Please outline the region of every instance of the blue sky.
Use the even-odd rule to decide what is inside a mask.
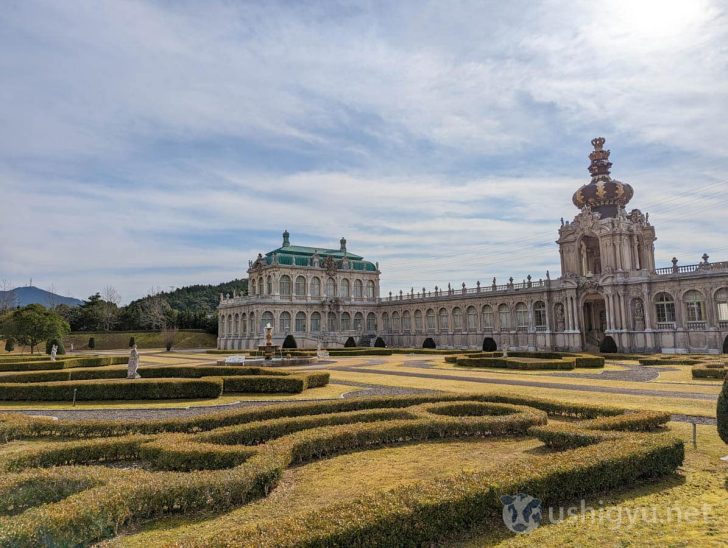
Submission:
[[[156,288],[220,282],[245,275],[248,259],[279,246],[282,229],[289,229],[294,244],[333,247],[346,235],[351,250],[381,264],[383,292],[501,279],[558,274],[557,230],[561,219],[576,215],[570,195],[587,180],[589,140],[602,134],[612,152],[613,176],[634,186],[632,206],[648,212],[657,232],[657,263],[665,266],[673,255],[689,265],[707,251],[715,261],[728,259],[725,216],[728,193],[728,15],[724,4],[714,0],[596,2],[229,2],[10,2],[0,18],[0,209],[0,278],[13,286],[29,282],[82,298],[111,284],[126,302]]]

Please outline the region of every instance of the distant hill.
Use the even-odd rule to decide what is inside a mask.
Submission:
[[[75,298],[62,296],[33,286],[27,286],[25,287],[20,287],[7,291],[0,291],[0,302],[7,303],[12,307],[21,306],[25,306],[29,304],[40,304],[47,307],[57,306],[63,304],[73,307],[78,306],[83,302]]]

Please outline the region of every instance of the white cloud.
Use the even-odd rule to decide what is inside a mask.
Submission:
[[[586,180],[587,139],[604,132],[613,151],[614,175],[635,185],[634,207],[655,211],[660,262],[722,248],[721,203],[725,202],[728,184],[695,191],[725,179],[727,163],[721,143],[728,141],[727,16],[716,2],[659,2],[659,9],[617,0],[599,3],[544,2],[498,3],[424,3],[369,6],[211,3],[197,4],[23,2],[7,9],[0,27],[0,70],[11,76],[0,89],[0,186],[2,193],[0,277],[41,279],[82,296],[112,282],[129,299],[152,287],[221,280],[242,275],[249,258],[278,244],[267,236],[286,228],[313,245],[334,245],[343,233],[353,250],[382,263],[385,289],[517,277],[559,269],[554,241],[560,216],[572,216],[571,193]]]

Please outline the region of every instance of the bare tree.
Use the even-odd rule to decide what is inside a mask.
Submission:
[[[0,283],[0,313],[1,313],[16,307],[17,301],[17,296],[13,290],[11,282],[9,280],[3,279]]]
[[[60,303],[59,297],[56,293],[54,284],[50,284],[50,285],[46,290],[48,294],[47,297],[47,307],[52,310],[56,308]]]
[[[141,307],[141,322],[144,326],[154,330],[159,329],[163,329],[167,327],[167,312],[170,308],[168,302],[162,297],[160,288],[152,288],[147,296],[143,301]]]
[[[102,299],[103,298],[104,303],[101,312],[101,318],[104,330],[108,331],[112,329],[118,317],[119,311],[118,306],[122,298],[113,286],[108,285],[104,287]]]

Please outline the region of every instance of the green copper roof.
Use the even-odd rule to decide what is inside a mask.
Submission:
[[[310,257],[317,253],[323,258],[330,256],[336,259],[341,259],[345,256],[350,260],[362,260],[364,257],[339,250],[315,248],[311,247],[288,245],[290,246],[281,247],[266,254],[266,257],[272,256],[274,253],[279,255],[283,254]]]

